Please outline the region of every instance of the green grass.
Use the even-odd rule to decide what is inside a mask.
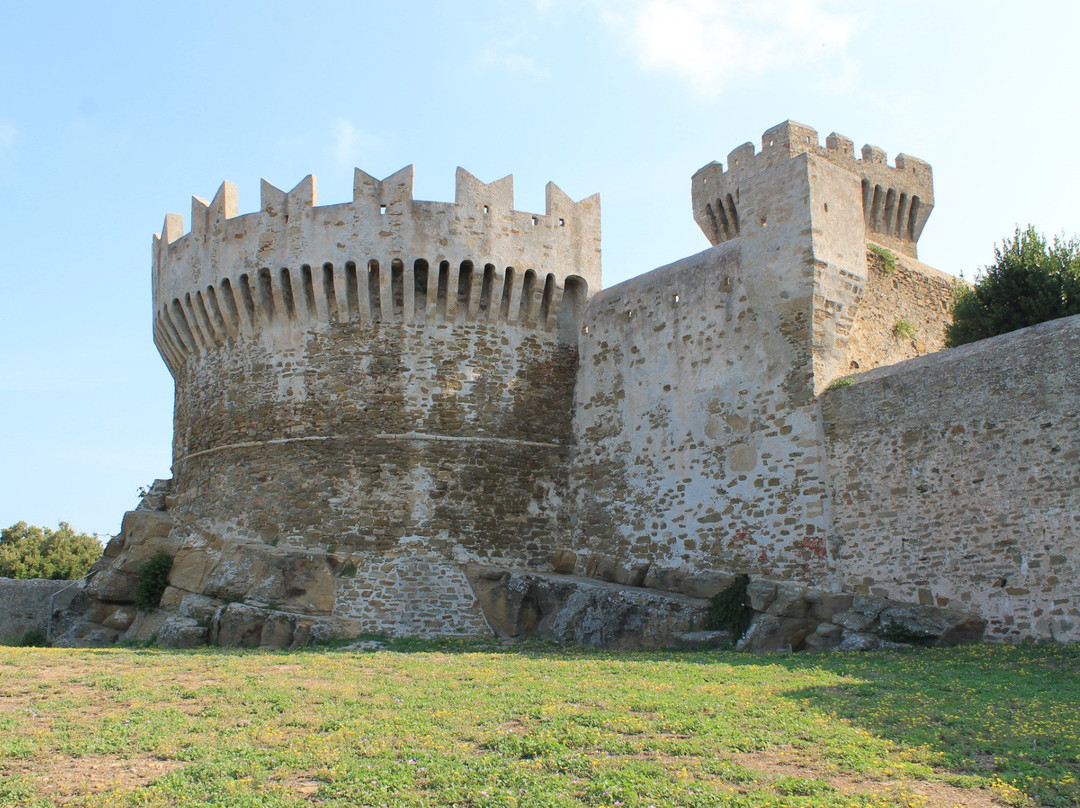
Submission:
[[[1080,648],[1047,646],[934,648],[896,654],[767,656],[720,653],[617,654],[523,646],[508,651],[487,646],[411,642],[383,651],[248,652],[213,649],[185,652],[150,649],[89,650],[0,648],[0,805],[149,806],[603,806],[928,806],[966,804],[975,796],[981,805],[1080,804]]]

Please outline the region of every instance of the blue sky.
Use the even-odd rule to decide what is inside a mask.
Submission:
[[[1080,232],[1080,174],[1077,158],[1080,5],[1073,2],[906,2],[783,0],[755,3],[708,0],[487,0],[480,2],[318,2],[57,3],[0,1],[0,309],[0,526],[20,520],[51,526],[64,519],[84,531],[113,534],[141,485],[169,474],[173,383],[151,340],[150,243],[168,211],[190,216],[190,195],[211,198],[224,178],[239,184],[240,212],[258,209],[260,177],[287,189],[314,172],[322,204],[349,200],[354,165],[382,178],[410,162],[416,166],[416,198],[452,201],[455,167],[461,165],[487,182],[514,173],[517,209],[543,211],[544,183],[552,179],[574,198],[602,194],[605,285],[611,285],[709,246],[692,220],[688,180],[695,170],[788,117],[875,146],[923,158],[934,166],[937,204],[919,244],[922,261],[971,279],[1002,237],[1030,221],[1047,233]]]

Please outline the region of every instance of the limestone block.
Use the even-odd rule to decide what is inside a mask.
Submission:
[[[610,557],[601,555],[593,555],[589,559],[586,565],[586,575],[603,581],[614,582],[616,574],[616,563],[614,559]]]
[[[89,597],[97,600],[118,603],[134,603],[139,580],[135,574],[127,573],[114,569],[105,569],[93,574],[87,582],[86,593]]]
[[[156,538],[167,538],[174,525],[174,520],[167,512],[152,510],[136,510],[126,512],[122,521],[120,535],[124,540],[126,548],[130,548]]]
[[[691,650],[702,649],[727,648],[731,647],[734,641],[733,633],[726,631],[694,631],[692,632],[680,632],[672,635],[672,647],[678,649],[687,649]]]
[[[809,605],[805,598],[805,588],[788,585],[777,585],[776,590],[776,596],[766,609],[768,613],[781,617],[794,618],[801,618],[806,616],[809,610]]]
[[[171,616],[161,608],[149,612],[140,610],[132,624],[123,635],[124,641],[137,642],[149,642],[156,639],[158,631],[163,623]]]
[[[205,591],[210,573],[218,559],[218,555],[208,548],[189,546],[184,546],[177,551],[173,559],[173,564],[169,577],[171,586],[190,592],[201,593]]]
[[[162,596],[157,607],[170,611],[174,611],[179,608],[184,598],[188,593],[181,589],[171,586],[167,586],[163,592]]]
[[[550,561],[553,571],[562,574],[572,574],[575,570],[577,562],[577,555],[573,551],[566,549],[561,549],[552,554]]]
[[[679,591],[680,583],[680,574],[679,570],[674,568],[660,567],[655,565],[650,567],[643,582],[644,587],[668,591]]]
[[[288,615],[280,614],[271,614],[265,621],[260,637],[259,648],[289,648],[293,641],[293,625]]]
[[[261,644],[262,635],[267,617],[266,610],[239,603],[231,603],[219,613],[216,635],[212,638],[218,646],[257,647]]]
[[[889,603],[883,599],[865,595],[855,595],[850,609],[834,616],[832,622],[852,632],[864,632],[876,622],[880,614]]]
[[[121,636],[121,632],[115,629],[106,627],[102,625],[83,620],[75,624],[72,629],[54,641],[53,645],[57,647],[100,647],[115,644]]]
[[[758,580],[753,580],[748,584],[747,591],[747,596],[749,603],[751,609],[757,612],[765,612],[776,597],[777,593],[777,584],[768,581]]]
[[[213,598],[202,595],[185,593],[177,611],[180,616],[191,618],[202,623],[209,624],[216,616],[218,611],[222,606],[221,602]]]
[[[913,647],[909,645],[887,641],[873,634],[851,631],[846,631],[836,650],[842,651],[866,651],[893,650]]]
[[[831,623],[822,623],[805,639],[805,648],[809,651],[821,651],[835,649],[843,639],[844,633],[843,628]]]
[[[804,618],[788,618],[766,613],[755,615],[749,631],[738,641],[737,650],[757,653],[768,652],[786,652],[802,650],[805,644],[805,640],[815,627]]]
[[[698,571],[685,573],[679,580],[679,590],[688,596],[702,598],[711,598],[726,588],[734,582],[737,576],[730,573],[715,571]]]
[[[195,648],[206,644],[209,636],[209,628],[205,625],[200,625],[195,619],[173,615],[165,620],[157,630],[157,640],[162,646],[172,648]]]
[[[854,595],[850,593],[832,593],[814,589],[807,589],[805,597],[810,606],[810,615],[813,619],[831,623],[833,616],[851,609],[854,599]]]
[[[921,605],[896,603],[888,605],[880,614],[879,621],[882,631],[893,625],[914,634],[935,638],[942,644],[958,644],[975,641],[982,638],[986,625],[985,620],[962,612]]]
[[[628,567],[620,566],[615,567],[614,582],[622,585],[638,587],[642,585],[649,568],[647,564]]]
[[[138,610],[133,606],[123,606],[113,609],[110,615],[101,621],[104,626],[115,629],[122,632],[127,630],[132,624],[137,616]]]

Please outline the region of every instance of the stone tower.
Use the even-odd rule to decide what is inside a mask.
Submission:
[[[413,200],[411,166],[380,182],[358,169],[350,203],[317,207],[315,180],[310,176],[287,194],[264,182],[260,212],[238,216],[235,186],[225,182],[211,203],[193,199],[191,232],[184,236],[180,216],[169,215],[153,244],[154,339],[175,380],[175,423],[171,514],[190,534],[176,565],[200,569],[214,546],[240,547],[235,564],[210,570],[189,587],[205,595],[238,597],[305,614],[330,614],[358,630],[421,634],[483,633],[488,630],[460,566],[464,560],[540,568],[548,564],[558,534],[568,462],[578,332],[585,299],[600,286],[600,213],[598,196],[576,203],[550,183],[545,214],[514,211],[512,176],[486,185],[459,168],[454,204]],[[310,580],[295,581],[298,569],[307,569]]]

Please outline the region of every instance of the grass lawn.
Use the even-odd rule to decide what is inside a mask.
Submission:
[[[93,650],[0,648],[0,805],[155,806],[159,805],[304,806],[906,806],[1078,805],[1080,797],[1080,647],[983,645],[892,654],[746,655],[731,653],[606,653],[564,649],[399,642],[381,651],[316,650],[299,652],[132,649]]]

